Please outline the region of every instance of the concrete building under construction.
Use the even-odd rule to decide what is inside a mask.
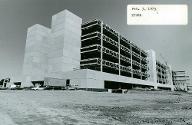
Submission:
[[[190,80],[189,77],[186,73],[185,71],[173,71],[172,73],[173,81],[174,89],[178,91],[188,91],[188,87],[190,83],[189,84]]]
[[[66,9],[52,17],[52,24],[50,29],[40,25],[35,25],[28,29],[23,70],[23,83],[31,83],[31,81],[45,81],[45,85],[48,83],[53,86],[58,86],[54,79],[59,79],[59,86],[62,85],[62,79],[65,86],[66,82],[72,84],[76,84],[79,88],[86,89],[116,89],[120,88],[125,89],[139,86],[144,87],[164,88],[173,90],[173,85],[172,81],[171,68],[166,64],[159,63],[156,59],[155,51],[151,50],[146,51],[139,47],[134,43],[124,37],[119,33],[104,23],[100,20],[93,20],[82,24],[82,19],[68,11]],[[46,79],[49,78],[49,81]]]
[[[130,77],[145,80],[148,78],[147,69],[148,69],[147,64],[148,63],[147,58],[147,52],[137,46],[133,43],[129,41],[114,30],[105,24],[104,25],[102,21],[97,20],[93,20],[93,21],[86,23],[82,25],[81,47],[81,69],[90,69],[108,73]]]

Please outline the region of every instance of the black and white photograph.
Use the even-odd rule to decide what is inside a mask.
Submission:
[[[192,31],[192,0],[0,0],[0,125],[192,125]]]

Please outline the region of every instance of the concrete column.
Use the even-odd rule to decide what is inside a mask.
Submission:
[[[132,46],[130,42],[130,49],[131,53],[130,51],[131,57],[131,77],[133,77],[133,67],[132,64],[133,66],[132,62],[133,64],[132,57]]]
[[[119,69],[119,76],[120,74],[120,64],[121,66],[120,61],[120,48],[121,50],[120,45],[120,34],[118,32],[118,50],[119,58],[118,56],[119,61],[118,59]]]
[[[140,72],[142,70],[141,61],[141,48],[140,51]],[[141,78],[142,80],[142,76],[141,74]]]
[[[167,71],[168,75],[168,79],[167,77],[168,83],[170,86],[171,84],[171,91],[174,91],[174,88],[172,76],[172,69],[170,65],[168,65],[168,73]]]
[[[99,71],[103,72],[103,21],[101,21],[101,59],[100,68],[101,70]]]
[[[151,50],[148,50],[147,53],[148,53],[148,57],[147,57],[149,62],[148,65],[149,69],[148,72],[150,76],[148,79],[149,81],[154,83],[154,88],[157,89],[157,78],[156,63],[156,56],[155,51]]]

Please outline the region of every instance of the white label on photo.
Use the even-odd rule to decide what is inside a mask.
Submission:
[[[145,4],[147,5],[127,5],[127,24],[130,25],[187,25],[188,23],[188,6],[183,4],[181,5],[173,5],[171,4],[167,5],[159,4],[161,5],[153,4],[149,5]]]

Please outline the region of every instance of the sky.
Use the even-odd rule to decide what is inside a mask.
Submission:
[[[27,28],[35,24],[40,24],[50,28],[52,14],[53,15],[65,9],[67,9],[82,18],[84,23],[85,22],[92,19],[100,19],[113,28],[128,39],[132,41],[142,48],[146,50],[151,49],[155,50],[160,61],[169,63],[172,67],[173,70],[186,70],[189,75],[192,76],[192,10],[192,0],[0,0],[0,79],[7,77],[11,77],[13,81],[21,81],[23,60],[24,56],[26,38],[27,32]],[[156,26],[158,25],[150,26],[149,25],[143,26],[135,26],[127,25],[127,4],[187,4],[189,9],[188,18],[188,25],[172,26]]]

